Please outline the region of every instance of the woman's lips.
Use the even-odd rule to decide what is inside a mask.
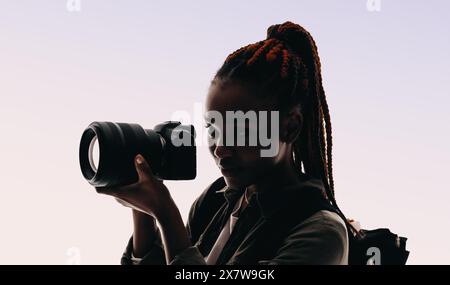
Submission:
[[[221,173],[226,177],[231,177],[235,176],[239,174],[241,170],[241,168],[237,167],[233,167],[235,168],[220,168]]]

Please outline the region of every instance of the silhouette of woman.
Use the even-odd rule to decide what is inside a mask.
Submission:
[[[115,188],[97,188],[98,192],[114,196],[123,205],[133,208],[134,233],[121,260],[125,264],[348,264],[348,238],[346,224],[339,214],[335,199],[332,163],[332,133],[329,110],[322,84],[321,65],[316,45],[310,33],[300,26],[291,22],[268,27],[266,39],[243,47],[230,54],[213,78],[206,100],[206,109],[225,115],[227,111],[279,111],[279,139],[277,143],[278,151],[274,156],[266,157],[260,155],[264,145],[248,146],[234,146],[223,143],[229,130],[216,125],[212,120],[206,121],[211,143],[210,151],[223,176],[212,183],[193,204],[186,228],[166,186],[152,174],[151,167],[139,154],[135,160],[139,181],[131,185]]]

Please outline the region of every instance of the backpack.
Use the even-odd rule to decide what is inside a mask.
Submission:
[[[406,244],[407,238],[399,236],[393,233],[387,228],[382,228],[371,230],[362,229],[358,231],[347,221],[347,226],[349,234],[349,265],[405,265],[409,255],[409,251],[406,250]]]

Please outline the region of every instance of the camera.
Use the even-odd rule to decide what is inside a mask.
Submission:
[[[176,121],[167,121],[157,125],[152,129],[145,129],[138,124],[107,122],[96,122],[91,123],[84,131],[81,138],[79,150],[79,160],[82,174],[89,183],[96,187],[109,187],[130,184],[139,180],[134,165],[134,159],[137,154],[141,154],[149,164],[154,175],[160,179],[167,180],[190,180],[196,178],[196,159],[195,130],[193,125],[184,125]]]

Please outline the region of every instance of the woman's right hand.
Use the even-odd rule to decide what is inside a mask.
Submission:
[[[139,178],[137,182],[126,186],[110,187],[95,187],[98,193],[109,195],[114,197],[125,206],[130,207],[134,210],[133,214],[135,223],[134,227],[135,231],[133,237],[137,239],[133,243],[135,257],[146,255],[153,245],[156,235],[156,219],[161,227],[161,235],[167,262],[168,264],[179,254],[192,245],[189,236],[178,208],[172,198],[169,191],[160,179],[154,176],[149,165],[141,155],[135,156],[135,166]],[[151,220],[148,216],[154,217]]]
[[[153,174],[151,168],[142,155],[137,155],[135,158],[135,166],[138,177],[138,181],[129,185],[108,187],[96,187],[96,191],[101,194],[112,196],[123,205],[145,213],[154,217],[160,222],[172,215],[174,211],[179,211],[172,199],[169,191],[162,181]]]

